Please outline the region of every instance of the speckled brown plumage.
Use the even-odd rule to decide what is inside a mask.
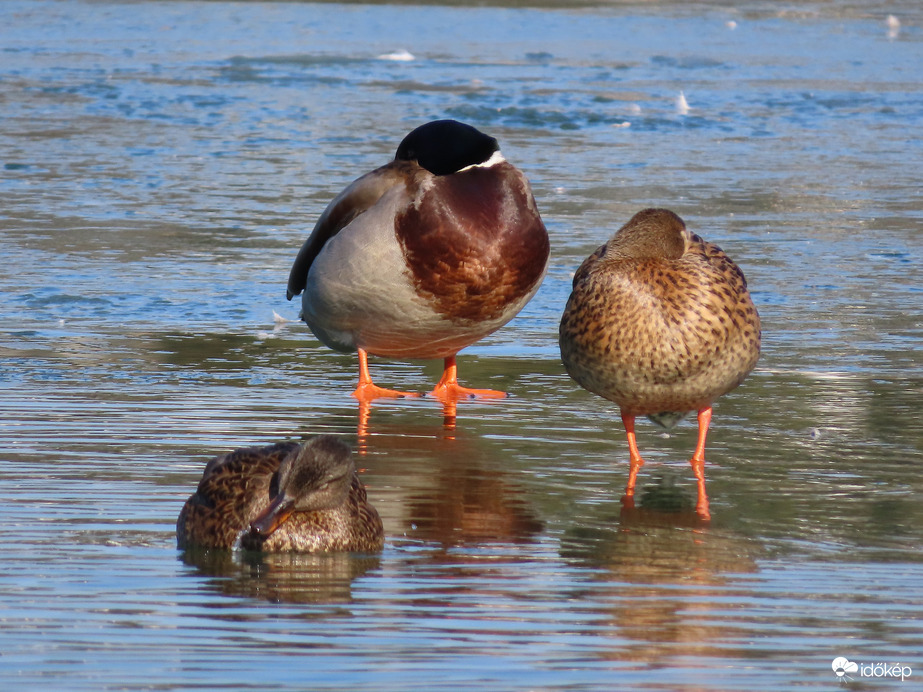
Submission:
[[[383,527],[378,513],[368,502],[366,492],[349,458],[350,471],[343,483],[348,483],[348,495],[334,508],[309,511],[295,511],[275,530],[266,537],[251,529],[251,523],[264,512],[279,492],[279,470],[284,461],[293,459],[303,447],[293,441],[270,446],[239,449],[209,461],[196,491],[186,502],[177,521],[177,547],[233,548],[238,547],[252,550],[314,552],[344,551],[369,552],[381,550],[383,543]],[[319,436],[310,442],[330,436]]]
[[[760,350],[760,322],[742,272],[719,247],[688,231],[680,218],[666,209],[648,209],[637,214],[608,241],[584,261],[574,276],[573,289],[560,324],[561,357],[570,376],[583,387],[619,405],[628,430],[630,447],[634,445],[633,418],[643,414],[668,426],[690,411],[697,411],[710,418],[712,401],[739,385],[756,364]],[[692,464],[704,463],[704,450],[698,448]],[[644,462],[632,453],[633,473]],[[700,430],[700,448],[704,448],[704,431]]]

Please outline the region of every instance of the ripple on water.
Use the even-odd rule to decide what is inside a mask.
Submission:
[[[0,680],[13,687],[300,689],[431,689],[434,679],[464,687],[594,689],[610,686],[681,689],[778,689],[831,686],[831,658],[912,663],[921,651],[920,480],[919,253],[920,143],[909,136],[923,113],[918,72],[919,7],[904,3],[896,39],[863,7],[840,0],[779,12],[759,2],[705,12],[685,6],[544,8],[313,4],[11,3],[0,75],[4,270],[0,271],[0,495],[5,536]],[[505,402],[461,402],[453,413],[431,398],[375,402],[360,432],[355,356],[332,353],[313,339],[283,295],[288,267],[321,210],[355,176],[389,160],[406,131],[436,116],[468,120],[499,138],[505,154],[527,173],[552,237],[552,263],[544,286],[518,319],[460,355],[464,383],[510,391]],[[754,374],[715,406],[706,470],[713,520],[706,524],[693,512],[695,483],[688,466],[696,428],[683,423],[667,435],[642,422],[637,437],[645,456],[635,508],[621,505],[629,462],[616,407],[574,386],[561,366],[555,332],[576,266],[640,208],[670,206],[743,266],[764,322],[763,358]],[[349,441],[388,536],[381,555],[279,556],[176,551],[174,521],[210,458],[233,448],[328,432]],[[440,364],[372,361],[381,384],[424,393],[440,375]],[[405,49],[414,60],[380,60]]]

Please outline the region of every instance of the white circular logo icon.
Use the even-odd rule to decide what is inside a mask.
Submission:
[[[854,673],[858,671],[858,664],[850,661],[844,657],[838,657],[833,660],[831,665],[833,670],[837,677],[841,678],[848,673]]]

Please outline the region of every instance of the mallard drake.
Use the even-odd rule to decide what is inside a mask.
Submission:
[[[365,489],[358,477],[350,447],[335,437],[322,434],[303,444],[288,442],[262,447],[243,448],[215,458],[208,463],[196,491],[186,502],[178,518],[176,530],[178,547],[227,548],[241,547],[248,550],[316,552],[341,551],[370,552],[382,549],[384,538],[382,522],[376,510],[368,502]]]
[[[503,158],[496,139],[455,120],[437,120],[418,127],[402,139],[393,161],[358,178],[328,205],[295,259],[288,281],[287,299],[302,294],[302,318],[321,342],[334,350],[358,353],[360,373],[354,396],[360,400],[417,394],[386,389],[374,385],[368,371],[367,354],[400,359],[444,359],[444,374],[431,394],[447,399],[506,396],[501,392],[459,386],[455,354],[508,323],[535,294],[545,274],[549,255],[549,240],[525,175]]]
[[[644,462],[635,443],[634,418],[642,414],[664,427],[671,427],[693,410],[698,414],[699,439],[691,463],[698,482],[698,512],[709,515],[704,482],[704,450],[714,400],[738,386],[753,369],[760,355],[760,319],[748,291],[745,277],[735,263],[717,246],[688,231],[682,219],[667,209],[649,209],[639,212],[610,239],[583,262],[574,276],[573,287],[561,321],[559,335],[562,360],[568,373],[580,386],[619,405],[630,451],[630,472],[625,498],[633,498],[636,475]]]

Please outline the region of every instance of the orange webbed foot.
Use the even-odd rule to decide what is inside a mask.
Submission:
[[[408,398],[419,397],[421,394],[414,392],[407,392],[382,388],[370,382],[364,383],[361,382],[352,394],[357,399],[361,402],[370,402],[379,398]]]
[[[502,391],[485,389],[477,389],[464,387],[457,383],[444,383],[440,382],[436,386],[428,395],[438,398],[443,401],[452,400],[456,401],[464,399],[477,398],[504,398],[509,397],[507,393]]]
[[[505,398],[509,395],[505,392],[495,390],[467,388],[459,385],[457,378],[457,367],[455,355],[444,359],[444,371],[441,378],[429,395],[438,398],[443,401],[456,401],[471,398]]]
[[[409,398],[421,396],[417,393],[411,392],[405,392],[383,388],[374,384],[369,373],[367,353],[363,348],[357,349],[359,361],[359,381],[357,386],[352,395],[361,402],[370,402],[380,398]]]
[[[630,460],[630,467],[628,480],[626,486],[625,494],[623,498],[623,504],[626,499],[633,499],[635,494],[635,490],[637,475],[644,463],[643,459],[639,456],[632,456]]]

